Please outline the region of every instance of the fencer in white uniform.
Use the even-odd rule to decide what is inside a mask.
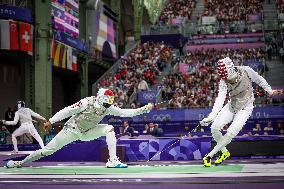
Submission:
[[[14,120],[12,121],[8,121],[2,120],[1,122],[6,125],[16,125],[20,120],[20,127],[15,130],[12,134],[12,140],[15,154],[16,153],[18,153],[17,141],[17,137],[22,135],[26,133],[28,133],[37,140],[41,148],[45,147],[42,139],[35,128],[32,121],[32,117],[34,117],[41,120],[46,121],[46,119],[42,116],[36,113],[30,109],[25,107],[25,105],[24,101],[18,101],[17,103],[17,107],[18,109],[15,114]]]
[[[254,107],[254,97],[252,83],[253,82],[257,84],[261,87],[268,93],[271,95],[281,93],[277,90],[272,90],[270,86],[265,79],[252,69],[247,66],[235,66],[230,58],[226,57],[227,58],[222,59],[217,62],[217,66],[218,74],[221,79],[219,83],[218,95],[216,99],[211,113],[199,123],[202,126],[207,126],[212,123],[211,127],[211,131],[213,139],[217,142],[217,144],[210,153],[203,158],[203,162],[205,167],[210,167],[212,158],[217,152],[221,151],[222,155],[215,161],[215,165],[219,165],[226,159],[230,156],[230,154],[226,147],[231,141],[240,131],[243,127],[248,119],[251,115]],[[227,133],[223,136],[220,130],[228,123],[232,122],[228,129],[227,128]],[[227,105],[223,106],[227,96],[228,93],[228,100]]]
[[[97,97],[93,96],[85,98],[74,104],[59,111],[45,123],[46,130],[54,123],[62,120],[66,118],[71,117],[65,124],[63,129],[42,149],[36,151],[31,154],[22,161],[8,161],[6,165],[7,168],[20,167],[25,164],[39,159],[52,154],[66,145],[77,140],[86,141],[90,141],[98,138],[102,136],[106,136],[106,141],[109,152],[109,159],[105,167],[118,168],[127,168],[126,164],[121,163],[116,154],[116,139],[113,125],[103,124],[98,123],[107,115],[111,115],[123,117],[131,117],[150,112],[154,105],[149,104],[137,109],[122,109],[113,105],[114,95],[112,91],[108,89],[100,89],[97,94]]]

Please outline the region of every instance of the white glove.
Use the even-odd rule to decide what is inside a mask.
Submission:
[[[4,120],[0,120],[0,124],[5,124],[6,121]]]
[[[142,107],[142,112],[144,113],[148,113],[153,109],[154,105],[152,103],[148,103],[148,104]]]
[[[208,118],[205,118],[201,121],[199,122],[202,127],[207,126],[214,121],[213,120],[211,117],[206,117]]]

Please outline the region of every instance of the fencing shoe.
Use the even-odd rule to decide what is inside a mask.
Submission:
[[[9,168],[21,168],[22,166],[21,161],[17,161],[9,160],[6,164],[6,166],[4,167]]]
[[[221,163],[229,157],[230,157],[230,155],[229,151],[225,151],[227,152],[222,153],[217,159],[214,163],[216,166],[220,165]]]
[[[106,167],[109,168],[127,168],[128,166],[120,161],[117,157],[116,158],[111,160],[109,159],[107,163],[106,162]]]
[[[205,167],[211,167],[211,160],[212,158],[208,156],[205,156],[203,159],[204,168]]]

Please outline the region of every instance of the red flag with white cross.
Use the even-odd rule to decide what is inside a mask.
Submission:
[[[19,24],[20,46],[20,50],[28,52],[28,54],[32,55],[33,49],[33,26],[31,24],[20,22]]]

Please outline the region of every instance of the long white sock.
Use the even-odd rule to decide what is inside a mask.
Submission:
[[[217,141],[217,144],[213,149],[208,155],[209,156],[212,158],[215,154],[223,148],[232,141],[232,139],[229,135],[228,137],[228,134],[225,134],[219,141],[218,143]]]
[[[108,146],[109,153],[110,159],[111,160],[115,159],[117,157],[116,154],[116,141],[115,132],[113,131],[109,132],[106,135],[106,142]]]
[[[222,138],[223,135],[222,134],[219,130],[211,130],[212,136],[214,140],[218,143],[219,143],[221,138]],[[227,151],[226,147],[225,147],[221,149],[222,154],[223,153]]]
[[[18,151],[17,144],[17,140],[16,135],[15,137],[12,133],[12,141],[14,149],[14,151]]]
[[[42,153],[42,149],[38,150],[37,150],[33,152],[23,160],[22,159],[21,164],[29,163],[37,160],[43,157]]]

